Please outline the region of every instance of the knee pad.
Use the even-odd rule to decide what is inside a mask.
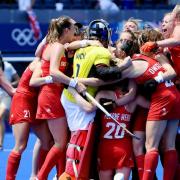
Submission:
[[[70,142],[68,145],[66,156],[66,168],[65,172],[72,176],[77,178],[78,179],[88,179],[89,177],[89,171],[92,153],[94,140],[94,134],[95,128],[92,122],[89,126],[88,130],[80,130],[76,132],[75,133],[71,138]]]
[[[78,172],[80,160],[83,152],[84,147],[86,140],[87,135],[87,131],[76,131],[72,136],[68,145],[67,151],[66,154],[66,170],[65,170],[68,174],[77,178],[78,176]]]
[[[78,174],[80,178],[80,179],[84,179],[89,180],[90,168],[91,160],[92,160],[94,144],[95,136],[96,125],[95,123],[91,123],[88,128],[88,131],[86,140],[83,151],[80,161],[78,170]]]

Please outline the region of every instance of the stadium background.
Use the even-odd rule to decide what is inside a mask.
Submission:
[[[173,3],[170,3],[166,0],[117,0],[113,2],[119,7],[119,11],[101,10],[97,4],[98,0],[59,0],[61,1],[53,0],[35,0],[35,3],[33,7],[33,10],[35,13],[41,29],[41,32],[39,40],[36,40],[33,35],[28,19],[27,13],[23,11],[19,11],[17,2],[14,0],[0,0],[0,39],[1,41],[0,46],[0,50],[2,53],[5,61],[10,61],[17,71],[20,76],[26,67],[29,63],[33,59],[35,50],[37,46],[44,36],[46,35],[48,26],[51,19],[58,17],[62,15],[67,15],[74,18],[76,21],[80,22],[84,25],[87,25],[91,20],[95,19],[102,18],[108,21],[112,29],[112,41],[114,42],[118,39],[118,34],[122,29],[123,24],[128,18],[132,17],[143,20],[140,23],[140,27],[143,28],[146,24],[155,27],[159,27],[159,26],[164,14],[172,10],[174,7]],[[56,3],[63,3],[63,9],[59,11],[56,8]],[[6,122],[7,129],[5,130],[10,131],[9,127]]]
[[[36,14],[38,20],[40,25],[41,31],[41,38],[38,40],[34,39],[30,26],[28,22],[26,13],[18,10],[17,2],[14,0],[0,0],[0,51],[2,52],[4,60],[11,62],[17,71],[20,76],[26,67],[33,58],[35,50],[37,46],[47,32],[48,25],[51,19],[58,17],[62,15],[67,15],[73,17],[76,21],[80,22],[86,26],[91,20],[99,18],[103,18],[109,22],[112,28],[113,32],[112,40],[114,41],[118,38],[118,34],[122,29],[123,24],[128,18],[132,17],[143,20],[140,24],[141,29],[146,24],[151,26],[158,27],[165,13],[169,12],[174,8],[174,4],[167,0],[118,0],[114,1],[119,8],[118,12],[109,11],[109,10],[104,11],[99,9],[96,4],[98,2],[95,0],[59,0],[61,1],[53,0],[36,0],[33,9]],[[27,150],[25,153],[23,161],[21,162],[20,171],[17,178],[19,180],[28,179],[31,167],[31,162],[29,154],[32,153],[32,149],[35,139],[34,135],[31,135]],[[0,166],[0,180],[4,180],[6,162],[8,154],[10,150],[13,146],[14,142],[12,135],[7,134],[5,138],[5,153],[0,153],[0,161],[3,162]],[[55,6],[58,2],[63,3],[63,10],[57,11]],[[6,121],[6,131],[11,133],[11,128]],[[158,169],[158,170],[159,174],[162,174],[162,168]],[[172,1],[175,3],[180,2],[180,0]],[[23,165],[29,163],[27,167]],[[52,172],[51,178],[54,174]]]

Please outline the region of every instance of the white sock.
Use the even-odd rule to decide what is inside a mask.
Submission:
[[[114,176],[114,180],[124,180],[124,174],[122,173],[118,173]]]

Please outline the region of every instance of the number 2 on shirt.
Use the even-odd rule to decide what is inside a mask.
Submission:
[[[120,123],[120,125],[115,124],[117,123],[112,122],[108,122],[106,125],[107,128],[108,126],[109,130],[105,133],[104,138],[107,139],[116,139],[123,138],[125,133],[124,129],[122,129],[122,127],[126,127],[126,124],[122,123]]]

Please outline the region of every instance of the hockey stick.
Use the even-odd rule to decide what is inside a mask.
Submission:
[[[91,96],[88,92],[85,92],[86,97],[91,100],[94,105],[95,105],[109,117],[115,121],[121,128],[122,126],[122,129],[126,131],[128,134],[134,138],[138,139],[139,140],[141,139],[135,135],[136,134],[131,133],[128,129],[124,127],[110,114],[103,106],[98,103],[100,102],[97,102],[95,98]]]

